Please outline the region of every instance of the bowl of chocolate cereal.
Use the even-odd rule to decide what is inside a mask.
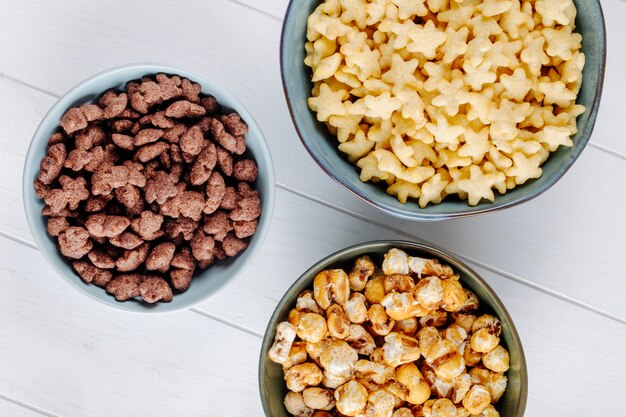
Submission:
[[[222,87],[199,74],[159,65],[140,64],[111,69],[85,80],[60,98],[44,117],[32,140],[25,162],[23,178],[23,194],[27,220],[38,247],[53,269],[76,289],[96,300],[123,310],[138,312],[166,312],[184,309],[203,301],[243,271],[259,251],[270,226],[275,196],[275,179],[269,148],[258,125],[242,104]]]
[[[573,0],[524,2],[516,1],[398,1],[394,0],[337,2],[328,0],[317,2],[291,0],[284,20],[281,47],[281,67],[284,90],[293,123],[306,149],[328,175],[366,202],[396,217],[424,221],[463,217],[502,209],[530,200],[554,185],[574,163],[588,142],[594,126],[602,90],[606,53],[605,25],[600,2]]]
[[[523,417],[526,404],[528,388],[526,363],[521,341],[510,316],[500,299],[482,278],[463,263],[441,250],[421,244],[403,241],[378,241],[354,245],[326,257],[303,273],[280,300],[268,323],[260,352],[259,371],[260,393],[265,415],[269,417],[329,417],[333,416],[454,417]]]

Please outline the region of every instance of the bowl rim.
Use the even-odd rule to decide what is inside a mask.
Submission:
[[[139,314],[168,314],[189,309],[205,301],[218,292],[250,266],[262,248],[272,223],[276,194],[275,170],[268,143],[260,127],[244,104],[219,83],[197,72],[157,63],[133,63],[114,67],[101,71],[83,80],[58,97],[54,103],[41,119],[37,128],[31,138],[22,169],[22,199],[28,225],[35,242],[36,248],[43,256],[47,264],[66,282],[73,288],[88,298],[118,311]],[[36,139],[44,135],[44,122],[60,109],[66,112],[77,98],[72,96],[100,79],[109,77],[115,74],[142,70],[147,74],[165,73],[182,75],[190,78],[199,83],[210,92],[217,92],[222,96],[227,97],[232,107],[245,116],[246,123],[258,132],[257,140],[260,153],[267,164],[263,175],[267,177],[269,188],[268,195],[263,196],[264,212],[254,237],[254,245],[250,244],[246,250],[250,252],[247,262],[238,268],[237,273],[223,280],[210,292],[193,301],[174,306],[169,303],[161,303],[161,308],[151,308],[149,304],[139,308],[131,308],[123,302],[101,298],[85,290],[82,280],[75,273],[73,277],[68,276],[67,271],[54,261],[62,255],[48,251],[35,230],[40,228],[36,222],[41,216],[28,209],[32,202],[28,199],[32,186],[32,179],[27,177],[29,164],[34,163],[37,146]],[[123,78],[119,83],[130,81]]]
[[[499,320],[508,324],[513,342],[519,349],[520,373],[520,398],[516,413],[512,417],[523,417],[526,409],[528,393],[528,369],[522,342],[514,322],[504,304],[496,293],[486,281],[476,272],[466,264],[451,254],[436,246],[412,241],[391,239],[393,240],[380,240],[358,243],[339,250],[319,260],[300,275],[290,286],[278,302],[267,324],[263,337],[259,355],[258,376],[259,392],[264,413],[268,417],[270,416],[268,400],[264,395],[265,381],[263,377],[265,364],[269,359],[265,353],[273,343],[274,335],[269,333],[272,323],[277,322],[280,311],[287,304],[288,294],[309,277],[312,285],[312,279],[316,273],[334,264],[336,259],[351,253],[355,256],[363,255],[372,250],[386,248],[395,247],[405,250],[416,250],[425,252],[448,263],[468,276],[486,291],[494,304],[503,312]]]
[[[450,211],[439,213],[415,212],[393,207],[377,199],[371,199],[365,196],[360,187],[354,185],[344,177],[335,175],[332,166],[314,153],[309,143],[296,120],[295,107],[292,103],[291,92],[285,80],[291,68],[287,67],[285,58],[288,42],[286,38],[287,28],[293,16],[292,9],[296,7],[297,0],[289,0],[282,24],[280,46],[280,67],[283,90],[292,122],[300,140],[311,157],[327,175],[362,201],[388,214],[402,219],[427,222],[441,221],[449,219],[466,218],[517,206],[532,200],[542,194],[556,184],[572,166],[586,147],[594,130],[602,94],[605,75],[607,42],[606,33],[606,27],[603,10],[599,0],[593,0],[600,12],[601,24],[597,29],[601,32],[602,41],[601,62],[599,69],[598,80],[594,93],[592,106],[587,110],[590,115],[582,138],[572,149],[572,153],[558,169],[553,177],[548,178],[544,184],[530,193],[522,195],[516,199],[496,206],[490,205],[483,207],[466,205],[462,212]],[[499,197],[496,195],[494,202]]]

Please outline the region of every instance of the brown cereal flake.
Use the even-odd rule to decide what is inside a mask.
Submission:
[[[125,301],[140,296],[139,286],[142,281],[142,275],[134,273],[136,274],[127,274],[119,275],[112,279],[106,286],[107,293],[114,295],[117,301]]]
[[[115,263],[117,270],[121,272],[127,272],[132,271],[136,269],[142,265],[145,261],[148,255],[151,246],[147,243],[143,243],[143,244],[134,249],[125,251],[122,256],[117,259]]]
[[[89,234],[85,228],[74,226],[70,226],[58,235],[58,245],[61,252],[66,257],[74,259],[80,259],[92,249],[93,245],[89,238]]]
[[[155,246],[152,250],[148,256],[146,260],[146,269],[152,271],[166,272],[169,268],[176,249],[176,245],[171,242],[164,242]]]
[[[233,172],[234,178],[240,181],[253,182],[257,180],[258,170],[256,163],[254,161],[247,159],[238,161],[234,166]]]
[[[88,216],[85,226],[92,237],[104,237],[108,238],[117,236],[126,230],[126,229],[130,224],[130,220],[126,217],[114,215],[110,215],[102,213],[94,214]]]
[[[77,261],[72,264],[74,269],[84,282],[88,283],[92,283],[96,285],[101,287],[105,287],[110,282],[112,278],[112,274],[111,272],[97,267],[88,262],[82,261]]]
[[[173,297],[172,291],[170,287],[164,279],[158,276],[146,276],[139,286],[139,292],[145,302],[152,304],[158,301],[171,302]]]
[[[67,151],[64,143],[58,143],[49,147],[47,154],[40,163],[40,170],[37,178],[44,184],[48,185],[52,183],[60,174],[67,157]]]

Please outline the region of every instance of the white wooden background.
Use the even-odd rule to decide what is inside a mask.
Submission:
[[[555,187],[531,202],[499,213],[436,224],[409,223],[381,214],[341,189],[315,165],[296,136],[284,101],[279,70],[279,34],[287,0],[183,0],[174,2],[66,0],[62,2],[0,0],[0,295],[0,417],[68,416],[191,416],[262,416],[256,371],[262,333],[276,303],[295,278],[316,260],[353,243],[382,238],[403,238],[433,243],[454,253],[482,274],[500,295],[516,323],[525,346],[529,370],[528,416],[624,416],[624,379],[626,375],[626,141],[623,126],[626,83],[625,2],[603,0],[609,40],[609,51],[603,101],[592,141],[571,170]],[[199,72],[221,83],[243,101],[256,118],[269,141],[278,179],[277,203],[272,228],[262,251],[246,274],[199,307],[171,315],[143,316],[118,312],[80,296],[52,272],[35,247],[24,217],[20,190],[22,166],[30,138],[44,114],[57,98],[80,80],[110,67],[137,62],[163,63]]]

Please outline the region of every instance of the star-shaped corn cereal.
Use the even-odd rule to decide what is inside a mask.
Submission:
[[[561,107],[568,107],[572,101],[576,99],[576,93],[570,91],[562,81],[557,81],[553,82],[539,82],[537,88],[544,96],[543,100],[544,104],[555,104]]]
[[[466,192],[468,197],[468,202],[470,206],[475,206],[483,199],[485,199],[493,202],[495,197],[492,189],[497,181],[505,175],[500,172],[498,173],[483,173],[480,167],[476,165],[472,165],[470,168],[470,178],[459,180],[457,185],[460,190]]]
[[[348,56],[359,52],[363,50],[363,48],[368,46],[367,43],[368,35],[364,32],[354,31],[349,33],[344,41],[340,43],[340,51],[344,56]]]
[[[342,11],[340,0],[327,0],[323,3],[322,7],[322,11],[326,14],[335,18],[339,17]]]
[[[416,91],[408,88],[394,88],[392,91],[395,96],[399,99],[402,104],[401,111],[402,118],[413,120],[417,129],[423,127],[427,121],[424,112],[424,104],[422,99]]]
[[[406,47],[411,40],[411,32],[421,27],[411,20],[406,20],[401,22],[397,22],[389,19],[384,19],[378,27],[379,31],[395,35],[395,38],[392,44],[394,49],[400,50]]]
[[[511,68],[517,66],[518,62],[516,54],[522,49],[523,45],[522,41],[514,41],[510,42],[500,39],[495,42],[485,55],[484,60],[490,63],[493,70],[502,67]]]
[[[480,93],[470,92],[469,102],[468,103],[467,118],[469,121],[480,120],[481,123],[486,124],[491,124],[491,112],[496,106],[493,100],[494,96],[494,88],[488,87],[483,89]]]
[[[343,56],[339,53],[336,53],[332,55],[321,60],[315,69],[313,73],[312,80],[313,82],[323,80],[330,77],[334,76],[343,60]]]
[[[368,117],[374,117],[384,119],[389,119],[392,113],[400,108],[402,104],[398,98],[392,96],[388,91],[378,96],[366,96],[364,99],[366,110],[365,115]]]
[[[379,22],[381,22],[385,16],[385,12],[387,0],[373,0],[367,4],[366,9],[367,16],[366,23],[368,26],[372,26]]]
[[[415,122],[413,119],[403,117],[401,112],[393,112],[391,119],[393,126],[392,133],[393,137],[397,135],[403,137],[414,137],[417,133],[420,127]]]
[[[491,121],[490,132],[491,139],[500,139],[509,140],[515,137],[517,133],[517,124],[523,121],[530,113],[532,111],[530,103],[526,102],[522,103],[516,103],[505,99],[500,102],[499,108],[492,110],[490,116]]]
[[[450,182],[450,177],[445,170],[440,170],[432,177],[422,184],[421,189],[421,194],[419,198],[419,204],[422,209],[430,203],[436,204],[440,203],[444,196],[444,191],[446,187]]]
[[[545,38],[540,36],[535,38],[532,34],[528,34],[523,41],[523,49],[520,55],[520,58],[522,62],[526,63],[532,75],[536,76],[540,75],[542,66],[549,64],[550,60],[544,50]]]
[[[309,41],[314,41],[320,37],[319,34],[331,40],[334,40],[340,37],[348,35],[353,29],[349,26],[342,23],[340,19],[334,18],[324,14],[318,14],[314,13],[308,17],[308,28],[307,37]]]
[[[436,123],[427,123],[425,127],[434,137],[435,142],[445,144],[449,149],[456,150],[459,145],[459,137],[466,131],[465,127],[456,125],[450,125],[446,117],[442,115],[437,118]]]
[[[471,157],[474,163],[478,163],[482,160],[489,149],[489,127],[485,127],[477,132],[470,128],[466,128],[464,135],[465,143],[460,147],[458,152],[461,157]]]
[[[526,74],[523,68],[516,68],[512,75],[502,74],[500,77],[500,83],[505,87],[501,97],[506,99],[522,101],[533,86],[533,82],[525,76]]]
[[[473,14],[475,6],[470,4],[464,5],[461,3],[450,3],[451,8],[447,10],[439,12],[437,15],[437,19],[439,22],[443,22],[447,23],[447,28],[456,30],[462,27],[466,27],[467,23],[471,18]]]
[[[502,27],[507,33],[510,39],[518,39],[521,35],[521,29],[525,29],[530,32],[534,27],[532,5],[530,2],[525,2],[522,7],[519,0],[514,0],[513,6],[502,15],[499,22]],[[524,10],[529,9],[529,14]]]
[[[359,123],[361,122],[363,115],[351,115],[347,114],[342,116],[334,115],[330,116],[328,122],[331,126],[335,127],[337,131],[337,137],[339,141],[343,143],[348,139],[351,134],[355,134],[359,128]]]
[[[484,173],[491,174],[496,174],[496,180],[493,187],[501,194],[506,193],[507,189],[507,176],[501,173],[498,169],[491,161],[487,161],[481,166]]]
[[[565,26],[571,22],[566,11],[572,4],[572,0],[537,0],[534,7],[542,18],[542,24],[546,27],[551,27],[557,24]]]
[[[543,170],[540,168],[541,158],[539,155],[534,155],[527,158],[522,152],[517,152],[512,155],[513,162],[513,166],[505,171],[506,176],[514,178],[517,185],[523,184],[530,179],[540,178]]]
[[[477,37],[482,36],[488,37],[498,35],[502,33],[503,31],[502,27],[498,24],[497,20],[492,17],[487,17],[480,13],[478,13],[470,20],[469,25],[472,30],[473,35]]]
[[[465,56],[465,62],[469,62],[475,67],[481,64],[486,53],[491,48],[492,44],[491,40],[486,36],[482,35],[474,38],[468,44],[468,48],[467,52]]]
[[[539,151],[542,146],[541,143],[536,141],[536,134],[532,132],[524,130],[520,130],[518,133],[518,138],[514,139],[511,143],[511,145],[513,152],[520,152],[527,156],[531,156],[535,154]]]
[[[382,75],[382,80],[391,85],[400,86],[407,85],[416,89],[419,84],[418,80],[415,76],[416,70],[420,62],[415,58],[408,61],[404,60],[401,55],[394,53],[391,58],[391,65],[389,70]]]
[[[495,146],[491,145],[489,151],[486,156],[488,160],[494,164],[498,169],[498,170],[502,171],[512,166],[512,160],[498,151]]]
[[[367,2],[364,0],[340,0],[339,2],[341,6],[342,11],[340,19],[341,19],[342,23],[347,24],[354,22],[359,29],[364,29],[367,25]]]
[[[443,60],[444,63],[451,64],[458,57],[466,53],[468,48],[467,41],[469,30],[467,27],[463,27],[457,30],[447,27],[445,31],[447,38],[440,50],[444,53]]]
[[[452,151],[448,149],[442,149],[438,154],[439,158],[436,164],[434,164],[435,168],[439,168],[445,165],[446,167],[451,168],[458,168],[468,166],[472,164],[472,159],[468,157],[463,157],[459,155],[458,151]]]
[[[561,71],[562,75],[562,81],[566,83],[576,83],[582,81],[582,71],[584,67],[585,63],[585,55],[577,51],[572,58],[572,59],[564,63]]]
[[[371,50],[368,45],[364,45],[360,52],[353,53],[345,56],[347,68],[346,70],[352,72],[363,82],[372,77],[379,78],[381,74],[381,70],[378,61],[381,55],[377,49]]]
[[[465,84],[469,85],[474,91],[478,91],[482,90],[484,84],[489,84],[494,82],[498,78],[495,72],[491,70],[491,64],[488,60],[483,62],[478,66],[474,66],[469,60],[465,60],[462,67],[465,72],[464,79]]]
[[[570,147],[574,145],[570,137],[570,131],[567,127],[551,126],[545,126],[541,131],[536,134],[537,140],[542,143],[545,143],[550,151],[553,152],[557,150],[559,146],[565,146]]]
[[[409,144],[413,149],[413,153],[412,157],[417,163],[417,165],[422,165],[423,161],[427,160],[434,164],[437,160],[437,156],[435,152],[432,147],[420,140],[410,140]]]
[[[449,116],[455,116],[459,111],[459,106],[460,106],[469,102],[470,95],[465,84],[461,78],[457,78],[449,82],[445,80],[441,80],[438,85],[438,89],[440,94],[432,99],[432,104],[438,107],[443,107]]]
[[[448,0],[427,0],[427,5],[429,10],[433,13],[437,13],[448,7]]]
[[[368,155],[360,159],[356,164],[361,170],[360,175],[360,180],[363,182],[367,182],[371,180],[379,181],[380,180],[388,180],[391,176],[389,173],[381,171],[378,167],[378,162],[376,158],[373,153],[369,153]]]
[[[345,71],[345,66],[341,66],[338,71],[334,75],[335,79],[340,82],[345,84],[349,87],[353,88],[357,88],[361,86],[361,82],[356,75]]]
[[[420,25],[410,31],[409,35],[412,40],[406,45],[406,49],[410,52],[415,53],[421,53],[425,58],[430,60],[434,58],[440,46],[443,45],[447,38],[446,33],[438,30],[431,19],[424,26]]]
[[[396,182],[389,186],[386,191],[388,194],[396,196],[399,202],[406,205],[408,198],[419,198],[421,194],[420,187],[416,184],[410,183],[403,180],[396,180]]]
[[[339,150],[347,154],[349,162],[354,162],[366,155],[374,146],[375,142],[368,139],[363,131],[360,128],[352,139],[342,143],[338,146]]]
[[[364,90],[366,95],[379,95],[386,92],[391,92],[392,86],[379,79],[374,78],[370,78],[364,82],[362,86]]]
[[[470,178],[470,166],[465,166],[467,167],[449,169],[448,172],[451,178],[450,182],[446,186],[444,190],[445,194],[458,194],[460,199],[467,199],[467,193],[458,187],[458,182],[461,180]]]
[[[484,16],[489,17],[500,15],[510,9],[513,5],[513,0],[485,0],[476,8],[481,11]]]
[[[444,75],[448,72],[448,66],[442,63],[438,64],[433,62],[426,62],[423,67],[424,71],[428,77],[424,83],[424,88],[427,92],[431,92],[437,90],[439,82],[444,79]]]
[[[424,4],[424,0],[391,0],[391,3],[395,4],[398,8],[398,16],[401,20],[412,19],[416,16],[425,16],[428,12],[428,10]]]
[[[382,149],[378,149],[372,152],[378,162],[378,168],[383,171],[391,174],[400,179],[413,183],[418,184],[424,181],[434,175],[435,171],[432,166],[417,166],[405,169],[399,159],[390,151]]]
[[[331,40],[323,37],[313,42],[308,42],[305,46],[307,53],[307,58],[305,58],[305,64],[312,68],[316,68],[321,60],[335,53],[337,47],[336,40]]]
[[[377,143],[377,147],[388,147],[389,142],[392,136],[393,125],[390,119],[384,119],[380,121],[373,124],[370,128],[368,132],[368,139],[369,139]]]
[[[393,152],[404,165],[408,167],[413,167],[418,165],[417,161],[411,157],[414,155],[414,149],[410,146],[405,143],[401,135],[394,135],[390,141],[391,149]]]
[[[572,33],[572,27],[563,27],[559,29],[545,28],[541,31],[548,43],[546,50],[548,56],[560,58],[565,61],[569,60],[573,57],[573,52],[581,47],[582,36],[577,33]]]
[[[343,100],[348,99],[349,93],[344,90],[335,92],[326,84],[324,83],[320,85],[319,95],[308,99],[309,108],[317,113],[317,119],[320,121],[327,121],[331,115],[341,116],[346,114],[346,109]]]

